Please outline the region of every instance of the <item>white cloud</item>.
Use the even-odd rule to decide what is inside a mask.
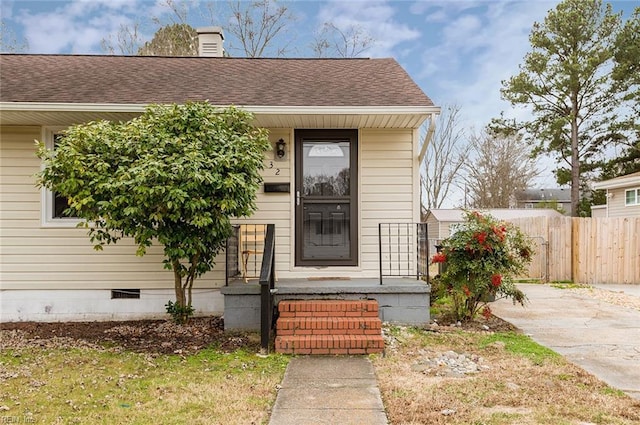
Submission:
[[[497,117],[501,111],[511,107],[500,99],[501,81],[507,79],[518,72],[518,65],[530,48],[528,37],[533,22],[542,20],[550,6],[549,2],[518,2],[505,4],[497,3],[482,3],[480,9],[476,8],[473,15],[469,13],[461,15],[456,11],[439,31],[438,40],[430,43],[430,47],[425,50],[423,56],[423,74],[419,77],[430,80],[437,89],[439,96],[438,101],[444,103],[454,102],[461,105],[463,114],[471,125],[477,128],[483,127],[493,117]]]
[[[363,28],[369,35],[375,39],[375,43],[367,53],[368,56],[377,57],[387,57],[392,56],[397,46],[401,43],[418,39],[421,34],[418,30],[410,28],[407,24],[401,22],[395,16],[396,10],[389,2],[332,1],[322,5],[318,13],[317,22],[319,26],[326,22],[330,22],[343,31],[353,26]]]
[[[29,52],[34,53],[103,53],[100,46],[101,40],[110,36],[114,39],[121,25],[132,25],[136,22],[140,24],[146,38],[150,38],[153,33],[150,23],[151,18],[156,17],[168,16],[173,13],[167,8],[164,0],[158,0],[154,2],[143,0],[76,0],[64,2],[57,2],[57,7],[47,10],[35,11],[31,9],[17,8],[14,2],[14,14],[13,19],[22,26],[23,33],[29,42]]]
[[[14,17],[15,21],[22,25],[23,32],[29,43],[30,53],[59,53],[63,52],[82,53],[101,53],[100,44],[101,40],[111,34],[115,34],[121,25],[131,24],[135,19],[135,15],[144,16],[141,12],[145,5],[132,0],[99,0],[95,1],[78,0],[64,3],[50,11],[33,12],[27,9],[20,9]]]
[[[0,2],[0,17],[1,17],[3,21],[11,19],[13,16],[13,12],[14,2],[11,0],[8,0]]]

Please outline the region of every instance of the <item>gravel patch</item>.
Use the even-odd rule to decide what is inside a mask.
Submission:
[[[623,292],[592,287],[580,287],[578,288],[570,288],[569,290],[573,292],[616,305],[631,308],[640,311],[640,297],[627,294]]]

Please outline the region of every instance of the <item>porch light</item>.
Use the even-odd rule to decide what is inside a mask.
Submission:
[[[275,155],[277,159],[284,159],[284,158],[286,154],[286,144],[282,138],[277,141],[276,144]]]

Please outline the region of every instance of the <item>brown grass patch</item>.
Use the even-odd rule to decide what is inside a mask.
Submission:
[[[554,353],[539,346],[525,336],[510,332],[499,333],[443,327],[427,330],[394,327],[385,329],[390,342],[386,355],[374,358],[378,381],[389,420],[394,424],[640,424],[640,402],[608,386],[593,376]],[[442,376],[442,370],[431,370],[418,366],[427,358],[433,358],[448,351],[479,356],[487,369],[457,377]]]

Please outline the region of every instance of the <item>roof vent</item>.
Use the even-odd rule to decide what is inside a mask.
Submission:
[[[213,27],[206,27],[197,29],[199,44],[198,50],[199,56],[206,57],[224,57],[223,39],[224,40],[222,28],[218,26]]]

